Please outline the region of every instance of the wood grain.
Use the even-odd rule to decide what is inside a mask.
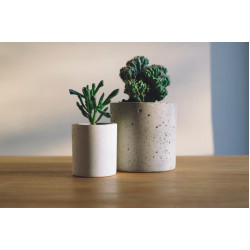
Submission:
[[[155,173],[131,173],[119,172],[115,176],[103,178],[79,178],[73,177],[71,172],[72,164],[72,157],[0,157],[0,207],[206,207],[210,208],[217,207],[249,207],[249,156],[237,156],[217,157],[207,156],[205,157],[177,157],[177,166],[175,170],[167,172]]]

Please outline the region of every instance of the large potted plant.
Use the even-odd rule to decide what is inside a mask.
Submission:
[[[118,170],[132,172],[154,172],[171,170],[175,168],[176,162],[176,127],[177,111],[175,103],[169,103],[157,102],[164,99],[168,93],[166,88],[171,83],[166,68],[160,65],[149,65],[148,59],[142,56],[138,56],[127,62],[125,67],[121,68],[120,72],[120,76],[125,84],[125,88],[124,93],[128,94],[129,98],[119,103],[111,103],[111,114],[112,112],[111,122],[117,123],[118,127]]]
[[[117,124],[113,123],[99,123],[99,122],[103,116],[109,118],[111,117],[107,105],[110,104],[112,98],[118,94],[119,90],[114,90],[104,101],[104,92],[97,103],[96,96],[100,88],[104,85],[102,80],[98,85],[92,84],[92,88],[90,89],[89,85],[82,88],[82,93],[76,91],[72,89],[69,90],[70,94],[77,96],[79,100],[76,104],[83,116],[89,120],[90,124],[86,123],[78,123],[72,125],[72,147],[73,169],[73,175],[83,177],[99,177],[110,176],[116,174],[117,166]]]

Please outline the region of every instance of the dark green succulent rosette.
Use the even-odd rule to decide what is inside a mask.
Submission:
[[[142,56],[137,56],[131,60],[126,63],[126,67],[121,68],[120,73],[121,78],[125,84],[125,88],[124,93],[129,95],[129,100],[122,100],[125,102],[152,102],[159,101],[163,100],[168,93],[166,88],[170,85],[170,80],[167,74],[167,69],[160,65],[155,65],[148,66],[149,60]]]

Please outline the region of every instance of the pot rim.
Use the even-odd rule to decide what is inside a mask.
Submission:
[[[113,125],[117,125],[117,123],[98,123],[94,125],[89,123],[75,123],[71,125],[80,126],[97,126],[95,127],[99,126],[97,127],[102,126]]]
[[[171,102],[111,102],[111,104],[175,104],[177,103]]]

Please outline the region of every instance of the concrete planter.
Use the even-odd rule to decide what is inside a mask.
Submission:
[[[117,123],[118,127],[118,171],[139,172],[153,172],[166,171],[174,169],[176,165],[176,136],[177,114],[176,103],[154,103],[146,102],[144,103],[111,103],[111,114],[112,112],[111,122]]]
[[[97,125],[83,124],[72,124],[72,141],[73,175],[83,177],[102,177],[114,175],[116,174],[117,166],[117,124],[101,124]]]

